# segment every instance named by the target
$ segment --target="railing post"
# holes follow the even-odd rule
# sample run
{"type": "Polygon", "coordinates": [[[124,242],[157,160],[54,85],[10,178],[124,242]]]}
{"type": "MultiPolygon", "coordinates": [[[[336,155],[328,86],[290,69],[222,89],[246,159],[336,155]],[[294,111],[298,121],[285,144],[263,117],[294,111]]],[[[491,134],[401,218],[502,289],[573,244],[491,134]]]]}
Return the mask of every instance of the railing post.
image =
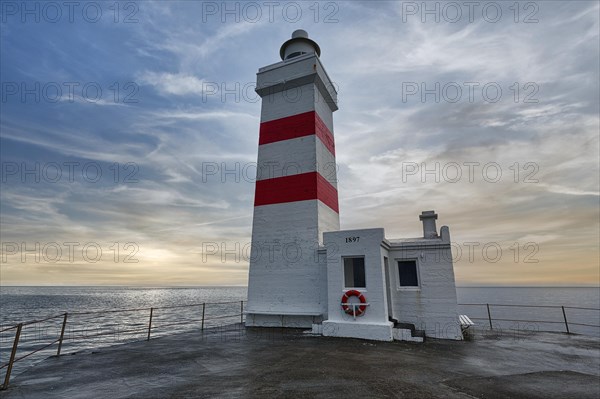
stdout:
{"type": "Polygon", "coordinates": [[[17,331],[16,331],[12,349],[8,366],[5,376],[4,382],[2,386],[2,391],[8,388],[10,377],[16,354],[19,340],[23,324],[21,322],[17,327],[17,331]]]}
{"type": "Polygon", "coordinates": [[[240,319],[240,323],[243,324],[243,318],[244,306],[244,302],[242,299],[241,304],[241,308],[240,319]]]}
{"type": "Polygon", "coordinates": [[[153,307],[151,307],[150,310],[149,324],[148,327],[147,341],[149,341],[151,333],[151,329],[153,316],[153,307]]]}
{"type": "Polygon", "coordinates": [[[493,329],[492,320],[490,310],[489,304],[486,304],[487,309],[488,317],[490,328],[491,329],[493,329]]]}
{"type": "Polygon", "coordinates": [[[202,306],[202,320],[201,329],[203,332],[204,328],[205,314],[205,305],[207,304],[203,303],[202,306]]]}
{"type": "Polygon", "coordinates": [[[564,306],[561,306],[564,320],[567,334],[570,334],[568,323],[564,306]]]}
{"type": "Polygon", "coordinates": [[[65,330],[67,321],[68,313],[65,313],[62,325],[61,332],[59,340],[57,352],[57,356],[60,356],[64,335],[65,330]]]}

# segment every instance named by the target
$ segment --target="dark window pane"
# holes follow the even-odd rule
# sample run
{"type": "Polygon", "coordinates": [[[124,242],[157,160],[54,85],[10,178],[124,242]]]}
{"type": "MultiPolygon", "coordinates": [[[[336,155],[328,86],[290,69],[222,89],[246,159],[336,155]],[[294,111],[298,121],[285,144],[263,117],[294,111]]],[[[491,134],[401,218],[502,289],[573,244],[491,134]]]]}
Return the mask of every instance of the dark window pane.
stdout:
{"type": "Polygon", "coordinates": [[[345,287],[352,288],[366,288],[365,268],[364,257],[356,258],[344,258],[344,281],[345,287]]]}
{"type": "Polygon", "coordinates": [[[344,281],[345,287],[352,287],[354,278],[353,277],[353,263],[351,258],[344,258],[344,281]]]}
{"type": "Polygon", "coordinates": [[[400,286],[418,286],[418,279],[417,274],[416,261],[398,261],[398,266],[400,282],[400,286]]]}
{"type": "Polygon", "coordinates": [[[305,54],[307,53],[305,52],[296,52],[289,54],[286,58],[286,60],[292,58],[305,54]]]}
{"type": "Polygon", "coordinates": [[[362,288],[366,287],[365,274],[365,269],[364,258],[354,258],[354,287],[357,287],[362,288]]]}

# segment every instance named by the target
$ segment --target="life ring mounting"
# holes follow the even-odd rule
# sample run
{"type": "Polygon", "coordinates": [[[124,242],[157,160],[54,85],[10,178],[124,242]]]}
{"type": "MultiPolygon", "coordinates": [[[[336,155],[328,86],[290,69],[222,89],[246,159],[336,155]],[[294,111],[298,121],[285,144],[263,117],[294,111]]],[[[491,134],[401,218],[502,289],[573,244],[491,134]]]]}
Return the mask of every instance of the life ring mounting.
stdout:
{"type": "Polygon", "coordinates": [[[342,310],[346,313],[355,317],[360,316],[364,314],[367,308],[367,302],[365,297],[360,291],[356,290],[347,290],[343,295],[341,301],[342,310]],[[354,304],[348,302],[349,298],[355,296],[360,300],[360,305],[354,304]]]}

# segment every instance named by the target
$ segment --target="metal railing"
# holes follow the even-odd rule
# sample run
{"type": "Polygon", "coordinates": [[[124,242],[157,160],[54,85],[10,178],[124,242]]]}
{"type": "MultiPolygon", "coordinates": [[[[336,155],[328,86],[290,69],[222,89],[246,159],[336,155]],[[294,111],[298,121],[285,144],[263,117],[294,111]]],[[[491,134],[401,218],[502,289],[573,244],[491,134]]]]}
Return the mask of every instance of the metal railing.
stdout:
{"type": "MultiPolygon", "coordinates": [[[[57,344],[56,356],[60,356],[63,345],[68,320],[72,320],[73,316],[90,316],[98,318],[103,315],[130,312],[148,312],[148,327],[119,330],[120,333],[143,332],[146,341],[150,340],[152,332],[160,328],[198,324],[201,331],[205,330],[205,322],[217,320],[230,319],[236,317],[240,317],[240,323],[244,322],[244,301],[230,301],[226,302],[217,302],[144,308],[135,308],[112,310],[102,310],[96,311],[64,313],[37,320],[28,321],[0,329],[0,334],[15,330],[9,361],[0,365],[0,370],[6,368],[4,380],[0,390],[4,390],[8,388],[13,367],[16,363],[57,344]],[[62,318],[60,332],[56,339],[17,357],[22,332],[24,327],[54,320],[62,318]],[[192,308],[201,308],[201,318],[188,320],[182,320],[156,325],[157,310],[192,308]],[[219,315],[207,317],[206,310],[211,305],[225,305],[239,303],[239,313],[219,315]]],[[[85,335],[85,338],[91,338],[112,335],[114,331],[102,331],[95,334],[85,335]]],[[[86,330],[75,330],[76,333],[86,330]]]]}
{"type": "Polygon", "coordinates": [[[478,320],[486,320],[488,323],[491,330],[495,329],[493,321],[504,322],[542,323],[555,324],[564,324],[564,329],[567,334],[571,334],[569,325],[588,327],[596,328],[600,328],[600,325],[596,324],[583,323],[570,321],[568,319],[566,309],[569,309],[600,312],[600,308],[583,307],[548,305],[532,305],[510,304],[497,304],[465,303],[463,304],[459,303],[458,306],[475,306],[484,307],[487,312],[487,317],[476,317],[470,316],[471,319],[478,320]],[[535,320],[513,319],[498,317],[493,318],[492,315],[491,307],[518,308],[530,308],[534,309],[538,308],[553,309],[559,310],[561,311],[556,313],[559,315],[561,320],[535,320]]]}
{"type": "MultiPolygon", "coordinates": [[[[129,312],[146,312],[147,324],[133,323],[122,321],[126,328],[118,333],[143,333],[143,338],[138,340],[150,340],[153,332],[169,327],[184,326],[193,326],[195,322],[200,330],[204,331],[206,322],[229,319],[240,316],[240,323],[244,322],[244,301],[230,301],[226,302],[218,302],[143,308],[137,308],[64,313],[37,320],[28,321],[0,329],[0,335],[14,330],[15,332],[8,362],[0,365],[0,370],[7,368],[1,390],[7,389],[14,364],[57,344],[56,356],[60,356],[66,338],[66,328],[68,324],[75,325],[73,318],[84,316],[91,316],[93,320],[108,314],[115,314],[129,312]],[[60,333],[56,334],[50,342],[18,356],[19,344],[25,327],[50,321],[60,321],[60,333]],[[173,321],[156,325],[157,317],[162,314],[159,310],[168,310],[171,317],[174,309],[202,308],[193,314],[202,315],[198,318],[181,320],[183,318],[177,318],[173,321]],[[240,304],[235,313],[207,316],[207,309],[211,307],[236,304],[240,304]]],[[[591,311],[600,312],[599,308],[565,306],[501,304],[465,303],[458,306],[480,307],[487,313],[487,317],[468,316],[474,320],[485,320],[489,324],[489,328],[493,330],[496,322],[513,322],[536,323],[563,324],[565,333],[571,334],[572,332],[569,326],[579,326],[595,328],[600,328],[600,325],[570,321],[567,313],[569,309],[587,312],[591,311]],[[556,309],[560,320],[536,320],[516,319],[501,317],[492,317],[494,307],[511,308],[537,308],[556,309]]],[[[87,334],[81,337],[87,339],[115,334],[111,331],[100,331],[93,334],[87,334]]],[[[363,304],[347,303],[354,308],[363,304]]],[[[71,331],[71,333],[78,333],[86,329],[71,331]]],[[[68,339],[74,340],[79,338],[71,335],[68,339]]],[[[90,323],[87,319],[84,323],[90,323]]]]}

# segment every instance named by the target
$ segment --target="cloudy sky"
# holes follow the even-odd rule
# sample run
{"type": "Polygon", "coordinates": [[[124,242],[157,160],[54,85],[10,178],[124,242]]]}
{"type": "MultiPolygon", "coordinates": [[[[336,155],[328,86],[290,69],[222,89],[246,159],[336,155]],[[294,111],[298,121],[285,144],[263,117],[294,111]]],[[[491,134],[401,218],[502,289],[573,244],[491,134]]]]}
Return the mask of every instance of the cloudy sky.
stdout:
{"type": "Polygon", "coordinates": [[[253,90],[257,68],[279,61],[279,47],[295,29],[306,29],[322,48],[321,59],[339,91],[339,109],[334,116],[342,229],[384,227],[388,238],[415,237],[422,233],[418,213],[435,208],[441,225],[450,225],[458,285],[599,285],[599,2],[593,1],[477,2],[470,6],[459,3],[423,2],[278,2],[234,3],[187,1],[131,2],[81,2],[71,10],[61,3],[29,2],[25,11],[21,2],[2,2],[1,19],[1,226],[2,258],[0,274],[2,285],[62,285],[128,284],[151,285],[245,285],[247,281],[247,250],[250,239],[260,108],[260,100],[253,90]]]}

